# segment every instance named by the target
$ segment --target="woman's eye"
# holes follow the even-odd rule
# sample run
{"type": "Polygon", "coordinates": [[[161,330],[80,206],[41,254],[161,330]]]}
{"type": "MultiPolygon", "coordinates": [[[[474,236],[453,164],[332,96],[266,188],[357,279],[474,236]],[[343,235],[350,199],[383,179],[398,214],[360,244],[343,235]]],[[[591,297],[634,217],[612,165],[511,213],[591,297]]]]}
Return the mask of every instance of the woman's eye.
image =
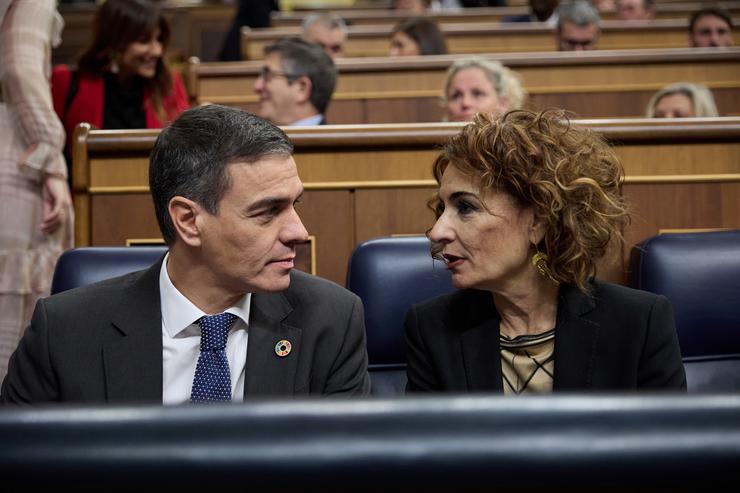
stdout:
{"type": "Polygon", "coordinates": [[[464,215],[475,211],[476,209],[473,205],[466,201],[459,201],[456,205],[457,210],[459,214],[464,215]]]}

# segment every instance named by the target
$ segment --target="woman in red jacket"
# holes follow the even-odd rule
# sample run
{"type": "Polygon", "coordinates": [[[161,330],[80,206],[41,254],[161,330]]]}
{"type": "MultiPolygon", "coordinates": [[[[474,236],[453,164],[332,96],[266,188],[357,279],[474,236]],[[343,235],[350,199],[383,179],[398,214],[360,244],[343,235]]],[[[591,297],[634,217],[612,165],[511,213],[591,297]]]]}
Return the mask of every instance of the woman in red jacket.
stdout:
{"type": "Polygon", "coordinates": [[[166,125],[188,107],[186,92],[180,75],[170,71],[163,57],[170,35],[169,27],[158,6],[148,0],[108,0],[98,8],[93,25],[93,41],[79,59],[76,71],[64,65],[55,67],[52,76],[52,90],[55,110],[63,123],[67,134],[67,145],[70,150],[75,125],[86,121],[95,127],[105,129],[160,128],[166,125]]]}

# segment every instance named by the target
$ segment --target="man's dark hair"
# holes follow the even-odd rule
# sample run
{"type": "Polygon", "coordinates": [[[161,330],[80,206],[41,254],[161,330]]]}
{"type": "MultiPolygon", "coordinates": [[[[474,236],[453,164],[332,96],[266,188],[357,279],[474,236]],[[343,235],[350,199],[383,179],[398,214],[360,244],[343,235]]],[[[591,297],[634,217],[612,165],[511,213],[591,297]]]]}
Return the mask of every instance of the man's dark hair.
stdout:
{"type": "Polygon", "coordinates": [[[714,16],[723,20],[731,30],[733,26],[731,17],[727,11],[717,6],[713,6],[704,8],[703,8],[693,13],[690,18],[689,25],[689,33],[693,33],[696,22],[701,18],[707,16],[714,16]]]}
{"type": "Polygon", "coordinates": [[[165,242],[170,245],[175,237],[175,230],[169,214],[168,205],[173,197],[180,196],[193,200],[210,213],[216,214],[221,199],[230,186],[228,165],[236,161],[253,163],[267,156],[278,155],[290,156],[293,151],[293,145],[285,133],[276,126],[261,118],[243,110],[217,105],[207,105],[187,110],[158,136],[150,156],[149,183],[158,222],[165,242]]]}
{"type": "Polygon", "coordinates": [[[291,83],[301,76],[307,76],[311,82],[312,87],[310,101],[319,113],[325,113],[336,85],[337,71],[333,61],[319,45],[297,38],[284,38],[265,47],[264,52],[265,56],[276,52],[280,56],[282,69],[291,83]]]}

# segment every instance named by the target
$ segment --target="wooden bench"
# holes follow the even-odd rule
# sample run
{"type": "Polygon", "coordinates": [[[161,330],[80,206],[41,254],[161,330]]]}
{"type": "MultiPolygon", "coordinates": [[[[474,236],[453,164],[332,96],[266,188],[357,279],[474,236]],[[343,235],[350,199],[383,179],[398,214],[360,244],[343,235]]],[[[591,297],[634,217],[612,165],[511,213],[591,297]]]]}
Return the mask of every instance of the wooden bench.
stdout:
{"type": "MultiPolygon", "coordinates": [[[[498,7],[469,8],[426,12],[423,16],[440,23],[489,22],[499,22],[505,17],[529,14],[530,10],[526,5],[498,7]]],[[[366,25],[389,24],[393,25],[409,17],[408,13],[396,10],[366,9],[350,8],[352,9],[334,9],[334,13],[342,18],[350,25],[366,25]]],[[[682,2],[656,5],[656,19],[688,19],[692,13],[701,9],[705,5],[699,2],[682,2]]],[[[271,18],[272,27],[300,26],[305,18],[311,12],[301,11],[295,12],[273,12],[271,18]]],[[[718,5],[727,10],[732,16],[740,14],[740,2],[734,1],[718,2],[718,5]]],[[[616,12],[601,13],[602,19],[607,20],[616,19],[616,12]]]]}
{"type": "MultiPolygon", "coordinates": [[[[439,124],[340,126],[287,128],[296,148],[295,158],[306,189],[305,199],[299,211],[310,234],[315,237],[315,266],[317,274],[343,284],[348,257],[358,242],[381,235],[422,233],[433,224],[433,215],[424,205],[435,189],[431,168],[438,146],[461,128],[460,124],[439,124]]],[[[685,120],[596,120],[582,122],[611,140],[627,172],[623,192],[632,206],[632,221],[625,233],[624,255],[639,240],[664,230],[740,227],[740,118],[685,120]]],[[[83,124],[75,135],[73,173],[77,245],[122,245],[160,238],[148,189],[148,157],[158,130],[116,131],[91,130],[83,124]]],[[[600,276],[619,281],[624,277],[618,260],[605,265],[600,276]]]]}
{"type": "MultiPolygon", "coordinates": [[[[574,112],[578,117],[638,117],[643,115],[648,101],[653,93],[668,84],[679,81],[703,83],[712,89],[720,109],[724,115],[740,115],[740,48],[724,49],[678,49],[500,54],[484,57],[499,60],[520,74],[530,95],[527,106],[531,108],[562,107],[574,112]]],[[[441,105],[442,88],[447,68],[459,56],[408,57],[402,65],[392,58],[345,59],[337,61],[339,79],[327,116],[330,123],[396,123],[441,121],[443,113],[441,105]]],[[[193,103],[209,102],[255,109],[257,100],[253,86],[263,63],[258,62],[202,63],[194,59],[189,66],[188,85],[193,103]]]]}
{"type": "MultiPolygon", "coordinates": [[[[453,23],[439,25],[445,34],[449,54],[459,54],[556,51],[555,28],[544,26],[538,23],[453,23]]],[[[679,48],[688,46],[688,19],[661,19],[645,22],[603,21],[601,35],[598,43],[599,49],[679,48]]],[[[350,25],[345,46],[345,56],[352,57],[384,56],[388,54],[393,25],[350,25]]],[[[261,60],[265,46],[285,37],[299,36],[301,30],[299,26],[254,29],[244,26],[242,30],[241,47],[242,58],[248,60],[261,60]]]]}

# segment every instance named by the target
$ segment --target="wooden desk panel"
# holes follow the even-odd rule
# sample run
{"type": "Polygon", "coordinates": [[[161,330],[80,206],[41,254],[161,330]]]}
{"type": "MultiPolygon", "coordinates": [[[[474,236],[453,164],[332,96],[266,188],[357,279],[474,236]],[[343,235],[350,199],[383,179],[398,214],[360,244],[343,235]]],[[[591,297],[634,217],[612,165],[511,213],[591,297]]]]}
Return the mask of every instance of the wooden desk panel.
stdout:
{"type": "MultiPolygon", "coordinates": [[[[461,23],[500,22],[504,17],[529,14],[530,10],[525,1],[523,5],[498,7],[469,8],[426,12],[423,16],[440,23],[461,23]]],[[[387,24],[394,25],[408,17],[406,12],[395,10],[373,9],[368,10],[352,8],[354,9],[340,9],[332,11],[343,19],[350,25],[368,25],[387,24]]],[[[656,18],[663,19],[688,19],[692,12],[701,9],[704,5],[699,2],[682,2],[673,4],[656,4],[656,18]]],[[[271,19],[273,27],[300,26],[309,12],[273,12],[271,19]]],[[[740,14],[740,2],[732,1],[718,3],[734,16],[740,14]]],[[[616,19],[616,12],[602,12],[601,17],[606,20],[616,19]]]]}
{"type": "MultiPolygon", "coordinates": [[[[526,106],[531,108],[562,107],[583,118],[606,117],[637,117],[643,115],[648,100],[655,91],[676,80],[705,84],[716,93],[721,110],[726,115],[740,115],[740,47],[726,50],[705,49],[638,50],[580,53],[530,53],[487,55],[488,59],[497,59],[520,74],[530,95],[526,106]]],[[[327,117],[331,123],[409,123],[423,121],[439,121],[443,113],[440,104],[445,72],[456,56],[409,57],[402,66],[388,58],[340,60],[337,65],[340,73],[338,83],[327,117]]],[[[197,103],[204,102],[253,107],[257,100],[252,87],[261,67],[261,62],[221,63],[199,63],[194,60],[189,67],[191,98],[197,103]]]]}
{"type": "MultiPolygon", "coordinates": [[[[431,166],[438,145],[461,128],[461,124],[428,124],[418,125],[329,126],[286,129],[296,145],[296,161],[307,192],[299,211],[310,233],[316,237],[316,265],[318,274],[343,284],[349,254],[357,243],[375,236],[394,234],[421,234],[431,226],[433,218],[425,203],[436,188],[431,175],[431,166]]],[[[613,143],[627,173],[623,191],[633,209],[633,223],[626,229],[624,250],[604,264],[600,275],[611,280],[622,280],[621,263],[632,244],[663,229],[740,228],[740,118],[725,119],[667,120],[597,120],[581,122],[602,133],[613,143]]],[[[147,193],[147,157],[158,131],[83,131],[78,134],[75,150],[75,196],[77,245],[123,245],[126,239],[158,236],[151,201],[147,193]]]]}
{"type": "MultiPolygon", "coordinates": [[[[440,29],[444,32],[449,54],[464,54],[557,51],[555,28],[536,23],[480,23],[440,23],[440,29]]],[[[659,19],[645,22],[603,21],[598,46],[600,50],[622,49],[679,48],[688,46],[687,29],[689,19],[659,19]]],[[[351,57],[375,57],[388,55],[393,26],[388,24],[349,26],[344,56],[351,57]]],[[[262,60],[265,46],[283,38],[301,35],[300,27],[260,28],[254,29],[244,26],[241,33],[241,57],[246,60],[262,60]]]]}

